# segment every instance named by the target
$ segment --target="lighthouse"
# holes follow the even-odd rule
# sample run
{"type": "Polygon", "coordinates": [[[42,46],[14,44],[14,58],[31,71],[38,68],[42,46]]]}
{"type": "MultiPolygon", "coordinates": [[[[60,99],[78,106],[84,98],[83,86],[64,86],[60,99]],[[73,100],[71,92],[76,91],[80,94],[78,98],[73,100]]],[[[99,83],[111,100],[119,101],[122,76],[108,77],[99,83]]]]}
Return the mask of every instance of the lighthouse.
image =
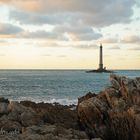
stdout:
{"type": "Polygon", "coordinates": [[[102,44],[100,44],[99,55],[99,65],[98,69],[94,70],[90,70],[85,72],[89,72],[87,73],[92,72],[102,73],[103,72],[108,73],[112,73],[114,71],[106,70],[106,67],[103,67],[103,48],[102,44]]]}
{"type": "Polygon", "coordinates": [[[102,44],[100,44],[99,57],[99,70],[103,70],[103,49],[102,44]]]}

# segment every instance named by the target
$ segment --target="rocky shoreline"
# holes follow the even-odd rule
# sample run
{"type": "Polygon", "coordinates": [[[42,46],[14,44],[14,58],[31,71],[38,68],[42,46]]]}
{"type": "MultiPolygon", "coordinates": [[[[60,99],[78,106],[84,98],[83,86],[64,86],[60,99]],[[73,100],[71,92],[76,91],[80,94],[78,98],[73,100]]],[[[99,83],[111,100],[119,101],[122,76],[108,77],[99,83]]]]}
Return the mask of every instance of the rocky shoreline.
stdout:
{"type": "Polygon", "coordinates": [[[111,86],[102,91],[97,95],[92,93],[88,93],[88,94],[78,99],[78,105],[65,106],[55,103],[56,104],[40,103],[36,103],[29,101],[22,101],[20,102],[10,101],[1,97],[0,100],[0,140],[91,140],[89,139],[96,140],[140,140],[140,78],[131,79],[124,77],[120,77],[115,75],[111,75],[110,78],[111,86]]]}
{"type": "Polygon", "coordinates": [[[0,98],[0,140],[52,140],[57,140],[76,139],[74,140],[81,139],[88,139],[88,137],[85,131],[81,130],[79,125],[78,123],[78,119],[76,111],[75,106],[64,106],[57,104],[39,103],[37,104],[33,102],[29,101],[14,102],[14,101],[10,102],[6,99],[2,98],[0,98]]]}

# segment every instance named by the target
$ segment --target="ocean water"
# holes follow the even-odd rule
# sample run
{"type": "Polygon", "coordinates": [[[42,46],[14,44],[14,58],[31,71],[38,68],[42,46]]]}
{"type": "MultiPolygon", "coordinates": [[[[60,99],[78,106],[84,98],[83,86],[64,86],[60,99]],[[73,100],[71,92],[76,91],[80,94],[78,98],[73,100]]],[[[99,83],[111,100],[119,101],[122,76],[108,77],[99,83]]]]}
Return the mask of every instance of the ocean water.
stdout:
{"type": "MultiPolygon", "coordinates": [[[[77,99],[82,96],[89,92],[92,92],[97,94],[102,90],[108,86],[110,84],[109,81],[110,74],[108,73],[87,73],[83,70],[0,70],[0,96],[7,98],[11,100],[21,101],[22,100],[29,100],[37,102],[45,102],[52,103],[57,102],[64,105],[75,104],[77,104],[77,99]]],[[[140,77],[140,70],[117,70],[116,69],[115,74],[120,75],[127,76],[131,78],[138,77],[140,77]]]]}

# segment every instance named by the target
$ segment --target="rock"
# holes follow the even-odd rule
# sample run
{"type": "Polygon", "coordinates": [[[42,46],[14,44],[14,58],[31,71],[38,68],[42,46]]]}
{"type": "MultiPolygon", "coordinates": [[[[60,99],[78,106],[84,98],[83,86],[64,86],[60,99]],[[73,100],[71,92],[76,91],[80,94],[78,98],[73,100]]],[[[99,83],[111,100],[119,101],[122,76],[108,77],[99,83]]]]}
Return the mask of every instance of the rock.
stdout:
{"type": "Polygon", "coordinates": [[[85,95],[85,96],[78,98],[78,103],[81,103],[83,101],[96,96],[96,94],[90,92],[85,95]]]}
{"type": "Polygon", "coordinates": [[[27,108],[19,103],[15,101],[11,101],[8,105],[8,108],[9,112],[17,112],[15,113],[20,114],[26,111],[27,108]]]}
{"type": "Polygon", "coordinates": [[[100,138],[92,138],[94,139],[90,139],[93,140],[103,140],[100,138]]]}
{"type": "Polygon", "coordinates": [[[32,109],[38,114],[43,121],[44,123],[57,124],[63,126],[61,127],[70,128],[79,129],[79,124],[77,123],[78,121],[77,113],[75,109],[72,109],[70,108],[74,106],[65,106],[58,104],[39,103],[37,104],[29,101],[25,101],[20,103],[22,104],[22,105],[32,109]]]}
{"type": "Polygon", "coordinates": [[[30,110],[26,110],[28,111],[24,111],[20,116],[20,121],[23,127],[24,126],[25,127],[34,125],[41,124],[41,120],[39,116],[40,115],[37,115],[34,111],[30,110]]]}
{"type": "Polygon", "coordinates": [[[121,89],[120,88],[120,79],[119,78],[121,77],[115,77],[117,76],[113,74],[110,76],[110,80],[112,87],[116,89],[117,90],[121,89]]]}
{"type": "Polygon", "coordinates": [[[20,138],[23,140],[45,140],[42,135],[34,134],[29,134],[27,135],[22,135],[20,138]]]}
{"type": "Polygon", "coordinates": [[[9,133],[9,132],[13,132],[18,131],[18,133],[20,133],[22,129],[22,127],[20,123],[16,121],[9,120],[7,116],[2,116],[0,119],[0,129],[1,131],[5,131],[9,133]]]}
{"type": "Polygon", "coordinates": [[[91,98],[80,103],[78,107],[78,115],[80,119],[80,121],[83,125],[84,127],[93,128],[92,133],[93,134],[89,134],[89,131],[88,134],[90,135],[94,135],[94,137],[97,137],[103,135],[103,138],[106,133],[106,128],[107,129],[103,121],[103,120],[106,115],[104,113],[108,114],[105,112],[107,109],[107,107],[108,105],[101,101],[98,98],[94,97],[91,98]],[[101,132],[104,130],[105,132],[101,132]]]}
{"type": "Polygon", "coordinates": [[[0,102],[0,114],[4,114],[8,113],[8,103],[4,102],[0,102]]]}
{"type": "Polygon", "coordinates": [[[0,97],[0,102],[7,103],[9,103],[9,100],[2,97],[0,97]]]}
{"type": "Polygon", "coordinates": [[[8,108],[9,100],[2,97],[0,97],[0,115],[2,115],[8,113],[8,108]]]}
{"type": "Polygon", "coordinates": [[[23,127],[25,127],[33,125],[40,124],[42,121],[40,117],[32,108],[23,106],[23,105],[17,102],[13,102],[13,101],[9,103],[8,108],[9,113],[8,116],[9,120],[11,120],[15,121],[20,122],[23,127]]]}
{"type": "Polygon", "coordinates": [[[71,129],[66,129],[60,126],[51,125],[47,124],[48,125],[35,126],[29,127],[24,131],[26,132],[22,133],[21,138],[24,139],[28,139],[26,140],[30,139],[33,140],[37,138],[39,139],[37,140],[44,140],[49,139],[54,140],[52,139],[56,140],[60,140],[75,139],[75,140],[82,139],[87,140],[88,138],[88,137],[84,131],[82,131],[71,129]]]}
{"type": "Polygon", "coordinates": [[[18,102],[12,101],[8,103],[2,102],[0,102],[1,105],[5,104],[8,106],[1,106],[2,113],[4,113],[0,118],[0,129],[4,130],[4,135],[0,135],[0,139],[6,140],[5,139],[13,140],[17,139],[18,140],[45,140],[47,139],[56,140],[76,139],[75,140],[81,139],[88,140],[88,137],[84,130],[82,131],[79,124],[77,115],[76,110],[76,106],[72,105],[73,106],[63,106],[59,104],[36,103],[28,101],[24,101],[20,103],[18,102]],[[15,133],[16,130],[16,134],[12,135],[11,134],[11,133],[15,133]],[[7,109],[7,114],[6,112],[7,109]]]}
{"type": "Polygon", "coordinates": [[[80,123],[91,138],[95,138],[99,137],[105,140],[128,140],[132,139],[135,140],[139,140],[140,138],[140,91],[139,87],[140,83],[140,78],[131,79],[114,75],[111,75],[111,87],[109,87],[103,91],[98,95],[96,97],[86,98],[78,103],[77,111],[80,123]]]}

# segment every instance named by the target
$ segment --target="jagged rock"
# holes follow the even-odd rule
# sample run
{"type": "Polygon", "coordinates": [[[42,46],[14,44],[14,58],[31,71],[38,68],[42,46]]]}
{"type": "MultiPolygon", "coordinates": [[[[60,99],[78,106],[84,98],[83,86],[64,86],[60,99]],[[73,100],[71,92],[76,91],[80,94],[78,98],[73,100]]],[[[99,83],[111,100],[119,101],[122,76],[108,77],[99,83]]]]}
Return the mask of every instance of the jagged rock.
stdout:
{"type": "Polygon", "coordinates": [[[120,81],[119,77],[115,76],[117,75],[112,74],[110,77],[110,82],[113,88],[116,88],[114,89],[119,90],[120,88],[120,81]]]}
{"type": "Polygon", "coordinates": [[[111,80],[111,87],[109,87],[103,91],[98,95],[96,97],[92,97],[88,99],[84,98],[82,99],[86,99],[79,103],[77,109],[78,115],[80,122],[83,126],[91,138],[94,138],[99,137],[105,140],[139,140],[140,138],[140,87],[139,89],[140,82],[140,78],[131,79],[124,77],[113,75],[112,74],[110,78],[111,80]]]}
{"type": "Polygon", "coordinates": [[[95,97],[97,95],[95,94],[90,92],[85,95],[85,96],[78,98],[78,103],[80,103],[85,100],[90,99],[88,98],[95,97]]]}

